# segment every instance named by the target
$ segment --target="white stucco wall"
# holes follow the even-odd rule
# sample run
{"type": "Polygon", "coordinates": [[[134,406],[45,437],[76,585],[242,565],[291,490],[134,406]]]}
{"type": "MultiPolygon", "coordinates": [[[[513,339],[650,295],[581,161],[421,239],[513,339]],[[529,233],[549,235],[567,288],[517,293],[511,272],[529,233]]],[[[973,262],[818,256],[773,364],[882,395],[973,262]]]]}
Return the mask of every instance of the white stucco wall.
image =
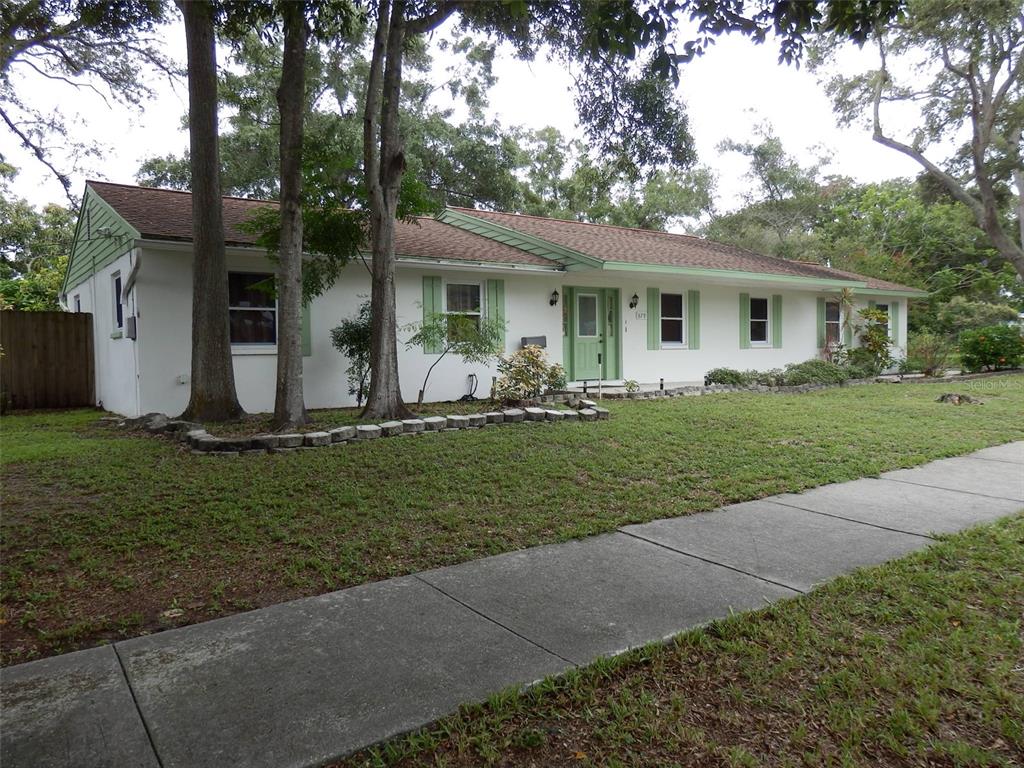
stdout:
{"type": "MultiPolygon", "coordinates": [[[[136,362],[137,350],[132,341],[123,335],[119,338],[111,338],[115,333],[115,320],[113,274],[120,272],[122,281],[126,280],[136,256],[134,252],[128,252],[67,293],[67,303],[69,311],[75,311],[75,297],[79,297],[81,312],[92,312],[93,318],[97,404],[110,411],[130,415],[138,414],[138,382],[136,362]]],[[[131,294],[123,309],[123,317],[127,320],[135,311],[135,296],[131,294]]]]}
{"type": "MultiPolygon", "coordinates": [[[[794,290],[790,284],[765,282],[729,283],[637,272],[599,272],[543,273],[487,268],[400,264],[396,281],[399,326],[422,320],[422,277],[439,275],[443,280],[482,282],[491,277],[505,280],[507,351],[518,349],[520,336],[547,336],[549,360],[562,363],[562,305],[550,306],[549,298],[554,289],[564,296],[566,286],[620,288],[623,377],[643,382],[700,382],[708,369],[721,366],[765,370],[818,356],[816,301],[823,294],[813,290],[794,290]],[[701,349],[647,349],[647,288],[684,293],[694,288],[701,291],[701,349]],[[739,349],[739,293],[769,297],[775,293],[783,296],[782,348],[739,349]],[[627,307],[634,292],[640,299],[637,309],[627,307]]],[[[138,358],[139,398],[135,400],[131,340],[110,340],[112,300],[106,295],[97,307],[97,362],[104,372],[98,388],[106,408],[131,415],[155,410],[177,415],[186,407],[189,395],[191,314],[191,255],[188,249],[142,248],[142,264],[132,301],[138,316],[139,338],[133,349],[138,358]]],[[[330,331],[341,319],[353,315],[370,290],[369,274],[361,263],[353,263],[331,290],[314,301],[311,310],[311,356],[304,357],[304,388],[307,408],[322,408],[356,404],[348,392],[345,370],[348,362],[331,346],[330,331]]],[[[237,391],[242,405],[249,412],[270,411],[273,406],[276,357],[271,350],[237,350],[233,357],[237,391]]],[[[446,358],[433,370],[427,392],[427,400],[454,400],[469,392],[468,374],[475,373],[479,380],[478,397],[487,397],[496,366],[467,365],[455,358],[446,358]]],[[[405,400],[414,402],[426,371],[436,357],[400,344],[399,366],[405,400]]],[[[230,270],[272,271],[265,257],[228,249],[230,270]]],[[[899,340],[906,345],[906,300],[858,293],[859,307],[873,298],[880,303],[901,302],[899,340]]],[[[98,293],[110,292],[110,274],[119,268],[127,275],[127,256],[97,277],[98,293]]],[[[400,343],[413,334],[411,330],[400,329],[400,343]]]]}

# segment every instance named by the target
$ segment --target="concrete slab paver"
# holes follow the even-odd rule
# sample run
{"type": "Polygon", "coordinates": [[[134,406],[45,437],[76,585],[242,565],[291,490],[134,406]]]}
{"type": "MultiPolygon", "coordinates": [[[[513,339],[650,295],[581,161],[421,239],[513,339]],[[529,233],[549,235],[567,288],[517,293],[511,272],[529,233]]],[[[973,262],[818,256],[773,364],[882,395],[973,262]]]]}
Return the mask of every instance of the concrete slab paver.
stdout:
{"type": "Polygon", "coordinates": [[[879,563],[927,546],[931,539],[886,530],[765,501],[756,501],[737,504],[709,513],[656,521],[624,528],[630,534],[694,556],[737,569],[797,589],[805,591],[828,579],[861,566],[879,563]]]}
{"type": "Polygon", "coordinates": [[[974,525],[995,520],[1018,511],[1022,507],[1019,502],[926,486],[880,479],[861,479],[849,482],[823,486],[798,494],[784,494],[766,500],[905,532],[923,535],[955,532],[974,525]]]}
{"type": "Polygon", "coordinates": [[[164,766],[312,766],[429,722],[461,705],[516,683],[528,683],[564,670],[568,664],[461,606],[412,576],[306,599],[121,643],[118,647],[164,766]]]}
{"type": "Polygon", "coordinates": [[[1024,441],[1009,443],[980,450],[970,455],[970,457],[974,458],[1003,461],[1024,465],[1024,441]]]}
{"type": "Polygon", "coordinates": [[[0,763],[4,768],[20,766],[47,768],[52,766],[157,768],[158,764],[115,652],[112,646],[103,646],[6,668],[1,671],[2,703],[0,707],[0,763]]]}
{"type": "Polygon", "coordinates": [[[534,548],[422,573],[421,577],[467,605],[573,662],[581,663],[661,639],[729,613],[757,608],[777,599],[795,596],[793,591],[650,544],[620,533],[534,548]]]}
{"type": "Polygon", "coordinates": [[[886,479],[966,492],[1024,502],[1024,468],[1013,463],[987,460],[967,456],[941,460],[917,467],[884,473],[881,477],[886,479]]]}

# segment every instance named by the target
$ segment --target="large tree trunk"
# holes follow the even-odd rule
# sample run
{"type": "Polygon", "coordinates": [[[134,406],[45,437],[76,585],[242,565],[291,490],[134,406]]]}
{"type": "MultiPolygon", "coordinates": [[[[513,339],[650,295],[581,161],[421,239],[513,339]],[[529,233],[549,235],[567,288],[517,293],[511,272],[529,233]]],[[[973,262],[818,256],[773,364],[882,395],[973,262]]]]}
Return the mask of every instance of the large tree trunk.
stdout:
{"type": "Polygon", "coordinates": [[[213,5],[205,0],[177,0],[184,17],[187,46],[193,234],[192,352],[190,401],[183,415],[187,418],[202,421],[217,421],[239,417],[243,412],[236,395],[230,340],[228,286],[221,199],[217,109],[217,76],[213,5]]]}
{"type": "Polygon", "coordinates": [[[276,94],[280,117],[280,203],[281,229],[277,283],[278,308],[277,379],[273,426],[277,429],[297,427],[306,422],[303,389],[303,362],[301,340],[302,273],[303,224],[301,202],[303,125],[305,106],[305,62],[308,34],[303,5],[299,2],[282,3],[284,26],[284,46],[281,80],[276,94]]]}
{"type": "Polygon", "coordinates": [[[370,230],[372,253],[371,332],[371,383],[363,415],[367,418],[405,418],[411,415],[402,398],[398,371],[395,284],[394,232],[400,182],[405,166],[404,148],[398,128],[398,109],[400,97],[402,58],[406,27],[404,0],[380,0],[364,118],[364,169],[370,206],[370,230]]]}

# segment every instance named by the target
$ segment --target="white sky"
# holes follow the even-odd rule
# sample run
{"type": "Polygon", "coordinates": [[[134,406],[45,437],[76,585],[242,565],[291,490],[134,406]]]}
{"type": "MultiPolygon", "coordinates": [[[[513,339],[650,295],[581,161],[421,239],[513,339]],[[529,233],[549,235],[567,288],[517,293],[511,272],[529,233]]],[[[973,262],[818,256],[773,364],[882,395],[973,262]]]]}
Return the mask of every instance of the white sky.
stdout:
{"type": "MultiPolygon", "coordinates": [[[[678,95],[686,104],[699,161],[718,173],[718,210],[730,210],[740,205],[746,167],[740,156],[718,153],[716,145],[725,138],[744,140],[752,136],[752,127],[765,120],[771,123],[791,154],[822,145],[832,160],[826,171],[850,176],[863,182],[917,174],[920,168],[908,158],[872,142],[866,126],[838,129],[828,98],[812,73],[777,63],[777,49],[771,42],[758,46],[739,36],[721,37],[707,54],[684,67],[678,95]]],[[[103,145],[103,157],[87,159],[83,172],[74,175],[74,189],[79,195],[86,177],[133,184],[138,164],[146,157],[184,151],[188,144],[188,134],[179,127],[187,106],[185,83],[172,87],[166,80],[154,81],[158,95],[141,111],[116,104],[108,108],[95,94],[27,75],[21,92],[29,102],[44,109],[58,108],[73,119],[73,139],[103,145]]],[[[491,112],[507,125],[519,124],[536,129],[551,125],[570,135],[577,132],[570,74],[559,64],[540,59],[529,64],[500,53],[494,67],[498,80],[490,95],[491,112]]],[[[59,183],[21,149],[11,134],[0,132],[0,153],[22,170],[14,183],[15,193],[33,203],[66,202],[59,183]]],[[[180,23],[166,29],[167,51],[184,61],[184,34],[180,23]]],[[[856,71],[872,65],[871,52],[853,50],[842,61],[856,71]]]]}

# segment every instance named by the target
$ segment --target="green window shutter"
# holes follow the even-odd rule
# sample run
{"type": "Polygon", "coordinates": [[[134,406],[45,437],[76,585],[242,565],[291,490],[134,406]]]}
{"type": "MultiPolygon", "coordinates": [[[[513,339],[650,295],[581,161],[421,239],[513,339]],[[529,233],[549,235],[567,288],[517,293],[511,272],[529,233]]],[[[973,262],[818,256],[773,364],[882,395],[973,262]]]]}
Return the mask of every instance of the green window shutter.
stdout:
{"type": "Polygon", "coordinates": [[[783,343],[782,338],[783,308],[783,299],[782,295],[772,295],[771,308],[772,344],[773,348],[781,348],[783,343]]]}
{"type": "Polygon", "coordinates": [[[308,357],[312,355],[311,328],[311,313],[309,304],[303,304],[301,315],[301,345],[303,357],[308,357]]]}
{"type": "MultiPolygon", "coordinates": [[[[428,323],[434,315],[443,313],[442,294],[442,282],[440,277],[423,276],[423,322],[428,323]]],[[[441,354],[440,345],[424,345],[424,354],[441,354]]]]}
{"type": "Polygon", "coordinates": [[[900,302],[891,302],[889,306],[889,321],[891,341],[894,346],[900,346],[899,330],[900,320],[900,302]]]}
{"type": "Polygon", "coordinates": [[[700,290],[689,290],[687,296],[687,314],[688,323],[687,344],[689,349],[696,350],[700,348],[700,290]]]}
{"type": "Polygon", "coordinates": [[[660,312],[660,289],[648,287],[647,292],[647,346],[648,350],[656,350],[661,348],[661,342],[660,323],[661,319],[660,312]]]}
{"type": "Polygon", "coordinates": [[[486,283],[487,301],[486,312],[488,319],[499,322],[502,326],[501,337],[501,342],[502,350],[504,353],[506,340],[505,329],[505,293],[504,280],[500,279],[488,279],[486,283]]]}
{"type": "Polygon", "coordinates": [[[750,298],[748,293],[741,293],[739,296],[739,345],[740,349],[750,349],[750,298]]]}
{"type": "Polygon", "coordinates": [[[817,300],[817,349],[824,349],[827,343],[826,332],[826,299],[820,296],[817,300]]]}

